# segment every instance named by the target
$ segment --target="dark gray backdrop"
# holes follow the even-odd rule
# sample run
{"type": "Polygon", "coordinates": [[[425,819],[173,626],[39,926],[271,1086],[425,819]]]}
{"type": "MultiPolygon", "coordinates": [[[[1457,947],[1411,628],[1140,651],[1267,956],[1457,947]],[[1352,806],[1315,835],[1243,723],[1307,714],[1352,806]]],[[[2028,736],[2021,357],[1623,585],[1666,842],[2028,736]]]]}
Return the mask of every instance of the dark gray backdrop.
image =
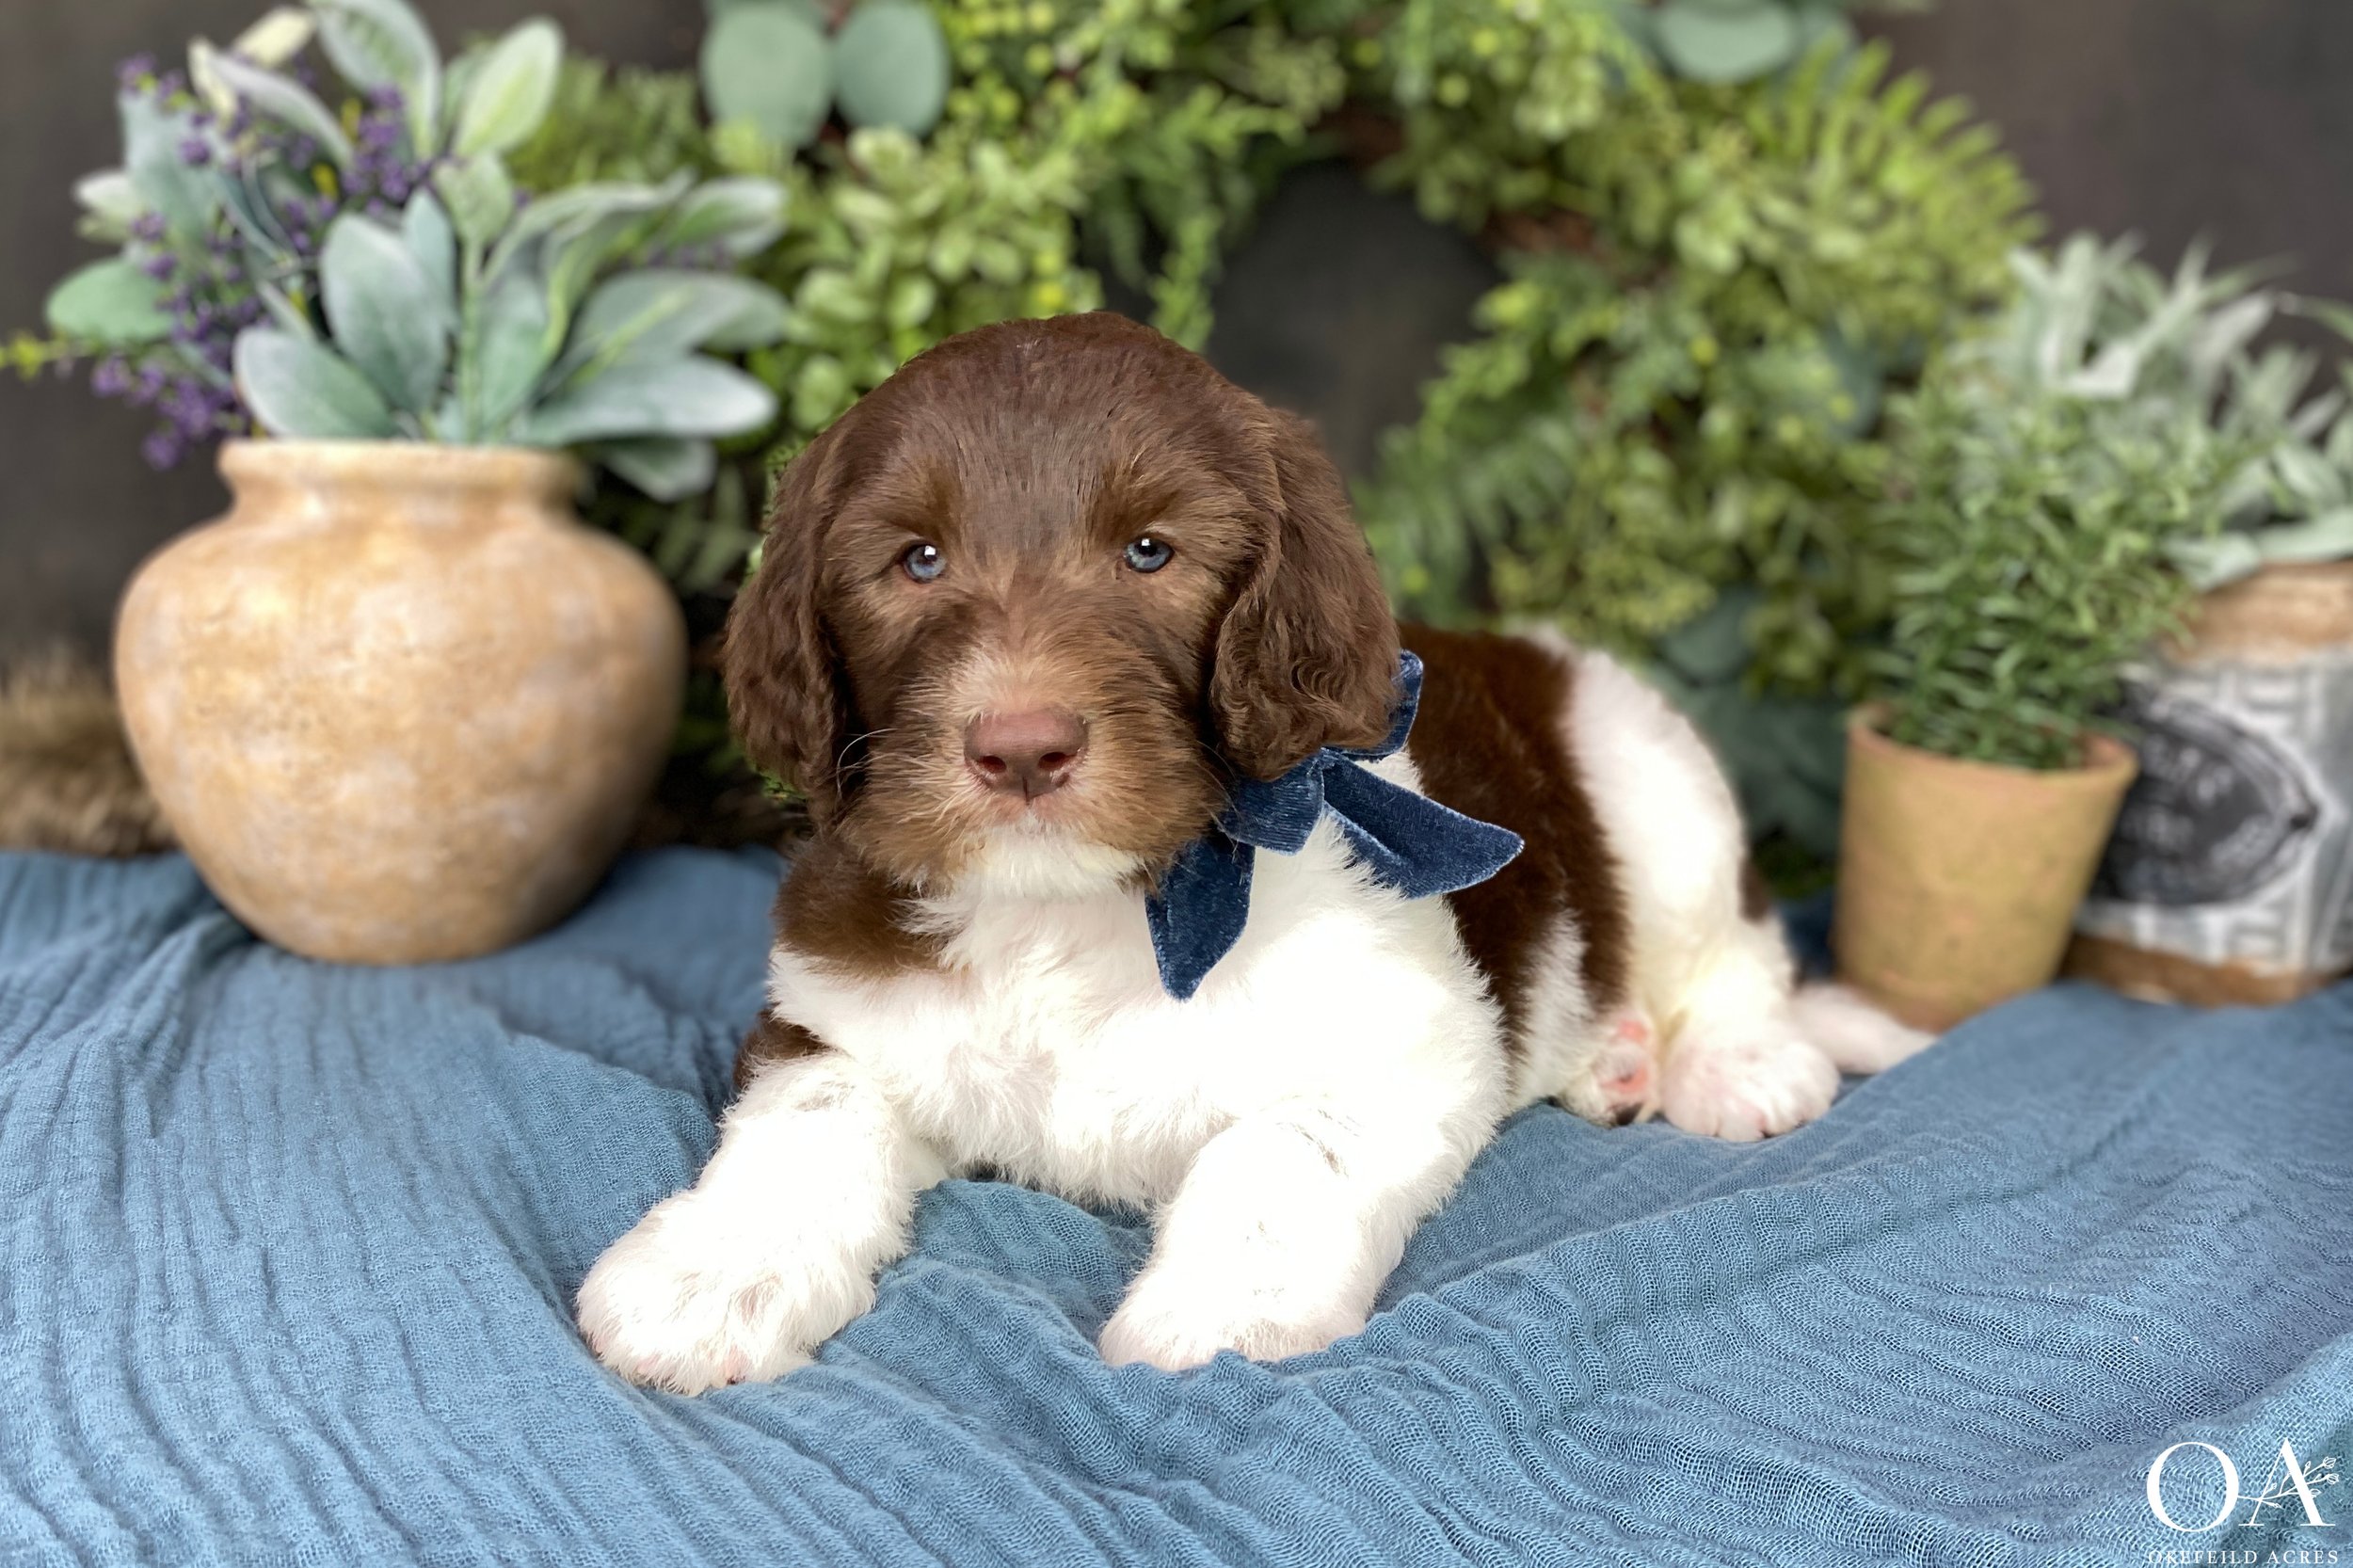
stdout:
{"type": "MultiPolygon", "coordinates": [[[[2286,256],[2293,286],[2353,297],[2353,8],[2342,0],[1946,0],[1939,12],[1881,23],[1903,63],[1929,68],[1941,88],[1967,93],[1999,127],[2041,191],[2054,228],[2140,232],[2163,262],[2202,232],[2227,263],[2286,256]]],[[[1420,225],[1406,203],[1367,196],[1344,171],[1308,170],[1288,186],[1232,266],[1211,355],[1244,384],[1318,419],[1344,464],[1361,470],[1382,426],[1408,417],[1440,344],[1464,333],[1465,311],[1488,274],[1465,241],[1420,225]]],[[[172,532],[216,512],[223,497],[200,465],[155,475],[136,455],[145,417],[73,387],[0,378],[0,657],[62,639],[93,652],[104,646],[116,595],[136,559],[172,532]]],[[[72,236],[72,180],[118,159],[111,84],[116,60],[144,50],[170,60],[192,34],[226,40],[265,7],[256,0],[0,0],[0,331],[37,325],[46,288],[93,251],[72,236]]],[[[669,66],[689,60],[702,23],[702,0],[422,0],[444,43],[534,13],[556,17],[577,46],[617,59],[669,66]]]]}

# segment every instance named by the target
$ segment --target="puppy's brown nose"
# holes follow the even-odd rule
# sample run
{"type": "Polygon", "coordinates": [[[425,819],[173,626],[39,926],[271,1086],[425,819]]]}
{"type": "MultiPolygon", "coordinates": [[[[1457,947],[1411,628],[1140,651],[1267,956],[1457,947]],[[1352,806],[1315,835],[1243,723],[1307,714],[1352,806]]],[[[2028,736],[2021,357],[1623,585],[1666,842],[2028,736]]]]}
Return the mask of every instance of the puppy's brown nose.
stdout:
{"type": "Polygon", "coordinates": [[[984,715],[968,726],[966,738],[967,761],[982,781],[992,789],[1032,799],[1051,792],[1067,782],[1087,743],[1084,722],[1068,712],[1042,710],[1016,713],[984,715]]]}

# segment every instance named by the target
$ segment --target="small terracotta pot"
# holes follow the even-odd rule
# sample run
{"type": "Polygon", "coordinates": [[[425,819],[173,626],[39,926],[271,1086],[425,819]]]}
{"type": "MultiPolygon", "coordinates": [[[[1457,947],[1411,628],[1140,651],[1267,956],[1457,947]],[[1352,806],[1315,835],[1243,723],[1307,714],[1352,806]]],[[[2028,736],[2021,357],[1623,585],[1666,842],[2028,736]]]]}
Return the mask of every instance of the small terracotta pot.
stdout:
{"type": "Polygon", "coordinates": [[[2106,737],[2092,738],[2083,768],[2046,772],[1958,760],[1898,744],[1879,728],[1883,714],[1868,708],[1850,719],[1833,945],[1842,977],[1915,1027],[1940,1031],[1989,1006],[2048,983],[2057,973],[2076,907],[2084,897],[2137,763],[2132,750],[2106,737]]]}
{"type": "Polygon", "coordinates": [[[116,672],[127,728],[145,776],[174,832],[216,895],[255,931],[314,958],[385,965],[486,953],[545,928],[574,906],[611,863],[665,758],[681,701],[686,639],[675,598],[640,555],[575,518],[576,465],[553,453],[387,442],[231,441],[219,460],[234,497],[228,516],[179,536],[143,565],[125,594],[116,634],[116,672]]]}

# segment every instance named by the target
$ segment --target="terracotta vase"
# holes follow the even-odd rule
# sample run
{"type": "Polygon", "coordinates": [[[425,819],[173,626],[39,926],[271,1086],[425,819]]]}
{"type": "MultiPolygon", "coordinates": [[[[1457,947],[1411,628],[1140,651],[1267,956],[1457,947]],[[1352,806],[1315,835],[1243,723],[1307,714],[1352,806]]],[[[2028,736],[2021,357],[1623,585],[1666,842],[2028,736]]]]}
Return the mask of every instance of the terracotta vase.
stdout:
{"type": "Polygon", "coordinates": [[[553,923],[581,901],[614,858],[665,758],[682,697],[686,637],[675,599],[645,560],[617,540],[582,526],[570,508],[579,472],[568,457],[542,452],[382,442],[231,441],[219,460],[234,499],[227,516],[177,537],[143,565],[125,594],[116,634],[115,671],[134,752],[173,831],[216,895],[256,932],[312,958],[380,965],[450,959],[493,952],[553,923]]]}
{"type": "Polygon", "coordinates": [[[1940,1031],[1994,1003],[2046,984],[2057,973],[2072,926],[2137,763],[2131,749],[2104,736],[2092,739],[2085,765],[2072,770],[2036,771],[1953,760],[1897,743],[1881,731],[1881,713],[1867,709],[1850,720],[1833,944],[1841,977],[1915,1027],[1940,1031]]]}

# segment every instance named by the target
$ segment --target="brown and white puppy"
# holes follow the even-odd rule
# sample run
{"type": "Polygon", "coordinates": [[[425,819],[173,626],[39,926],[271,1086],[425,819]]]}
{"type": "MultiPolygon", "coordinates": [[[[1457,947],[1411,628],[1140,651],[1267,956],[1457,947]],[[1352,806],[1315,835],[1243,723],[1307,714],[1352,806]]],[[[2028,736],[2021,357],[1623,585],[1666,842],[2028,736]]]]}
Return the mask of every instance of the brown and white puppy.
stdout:
{"type": "Polygon", "coordinates": [[[1228,1349],[1266,1359],[1314,1350],[1358,1329],[1415,1224],[1448,1194],[1503,1114],[1543,1097],[1603,1122],[1650,1110],[1702,1134],[1751,1139],[1794,1128],[1830,1106],[1840,1068],[1877,1070],[1923,1041],[1836,992],[1799,991],[1778,926],[1743,890],[1744,841],[1731,792],[1695,731],[1616,663],[1561,645],[1406,629],[1428,676],[1410,745],[1375,771],[1524,837],[1526,851],[1492,881],[1446,899],[1407,900],[1366,876],[1328,821],[1298,855],[1259,854],[1246,930],[1189,1000],[1164,994],[1146,931],[1145,894],[1176,852],[1208,829],[1232,779],[1276,777],[1324,745],[1373,746],[1389,728],[1400,636],[1337,475],[1303,423],[1273,411],[1147,328],[1101,314],[984,328],[920,355],[829,428],[784,476],[760,567],[732,612],[726,660],[734,713],[748,753],[805,790],[818,828],[779,894],[769,1009],[745,1044],[719,1148],[695,1187],[662,1203],[603,1256],[580,1290],[580,1322],[600,1358],[631,1379],[682,1391],[778,1375],[872,1303],[875,1272],[904,1250],[915,1194],[948,1173],[982,1167],[1080,1199],[1147,1205],[1158,1217],[1156,1251],[1100,1336],[1106,1357],[1181,1368],[1228,1349]]]}

